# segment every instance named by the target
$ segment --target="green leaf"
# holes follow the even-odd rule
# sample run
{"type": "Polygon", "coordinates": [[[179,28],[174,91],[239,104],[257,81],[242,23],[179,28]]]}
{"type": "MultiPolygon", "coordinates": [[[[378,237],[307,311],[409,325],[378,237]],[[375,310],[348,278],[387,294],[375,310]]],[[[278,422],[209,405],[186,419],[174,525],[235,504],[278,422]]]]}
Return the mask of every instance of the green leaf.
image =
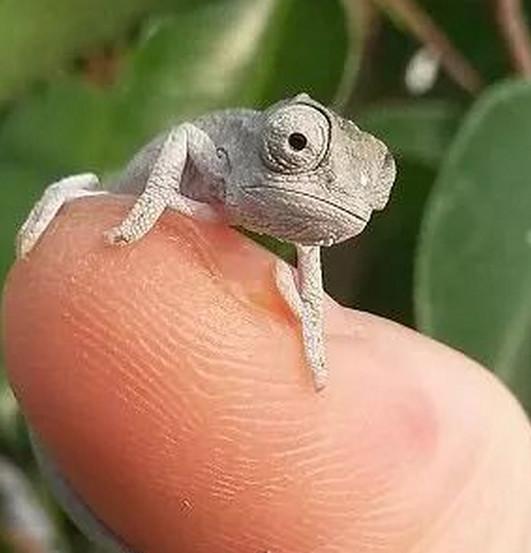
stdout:
{"type": "Polygon", "coordinates": [[[332,101],[345,73],[351,74],[358,59],[351,53],[357,51],[358,35],[350,34],[340,3],[336,0],[324,3],[317,0],[265,0],[261,3],[250,0],[220,0],[215,3],[196,3],[174,15],[155,19],[146,30],[139,48],[132,54],[115,87],[108,92],[94,89],[85,83],[66,78],[39,93],[8,116],[0,132],[0,157],[10,162],[18,160],[63,171],[70,170],[113,168],[132,154],[134,149],[158,131],[177,121],[214,109],[230,106],[262,106],[303,89],[326,103],[332,101]]]}
{"type": "MultiPolygon", "coordinates": [[[[146,141],[162,129],[176,122],[211,110],[229,106],[262,106],[286,96],[305,90],[324,102],[332,102],[338,89],[345,93],[344,75],[352,76],[356,69],[358,36],[347,22],[339,1],[297,0],[219,0],[215,2],[190,4],[171,16],[157,17],[145,28],[138,48],[131,53],[114,87],[109,90],[98,89],[85,82],[71,78],[63,78],[35,94],[7,116],[0,130],[0,162],[31,169],[36,179],[27,190],[44,186],[60,176],[81,171],[93,171],[101,175],[117,169],[146,141]]],[[[33,194],[23,195],[28,183],[12,177],[26,203],[21,210],[13,212],[20,220],[33,201],[33,194]]],[[[12,228],[0,228],[2,235],[12,239],[12,228]]],[[[4,188],[0,200],[8,193],[4,188]]]]}
{"type": "MultiPolygon", "coordinates": [[[[0,206],[0,284],[2,283],[7,272],[14,259],[14,237],[17,229],[22,221],[22,215],[27,208],[28,198],[37,199],[40,192],[39,187],[34,184],[38,181],[34,172],[30,168],[26,170],[18,166],[10,166],[0,163],[0,187],[2,194],[0,206]]],[[[9,388],[6,377],[2,370],[2,352],[0,343],[0,452],[18,456],[27,449],[25,430],[23,429],[15,398],[9,388]]]]}
{"type": "Polygon", "coordinates": [[[402,158],[432,166],[437,165],[442,159],[457,129],[462,112],[459,106],[451,102],[440,100],[423,100],[415,102],[411,101],[385,105],[374,106],[361,113],[356,120],[360,127],[383,138],[394,154],[402,158]]]}
{"type": "Polygon", "coordinates": [[[2,191],[0,205],[0,283],[2,282],[9,267],[14,260],[14,239],[16,230],[23,221],[23,214],[28,208],[28,201],[32,202],[39,198],[40,190],[38,176],[35,171],[17,166],[10,166],[6,164],[0,164],[0,187],[2,191]]]}
{"type": "MultiPolygon", "coordinates": [[[[115,129],[119,128],[119,121],[114,117],[113,102],[104,91],[74,80],[61,80],[52,87],[40,92],[9,114],[0,130],[0,161],[11,165],[18,164],[25,168],[32,167],[37,175],[41,172],[46,176],[51,174],[57,176],[69,172],[102,169],[116,157],[114,153],[118,147],[115,129]]],[[[47,183],[42,182],[41,188],[47,183]]]]}
{"type": "MultiPolygon", "coordinates": [[[[169,121],[191,117],[213,109],[238,106],[260,107],[304,90],[325,103],[333,101],[345,75],[353,77],[358,64],[360,31],[347,20],[339,2],[334,0],[324,3],[318,0],[224,0],[212,5],[196,6],[173,17],[157,18],[146,31],[147,39],[133,56],[129,67],[120,83],[121,103],[143,126],[146,132],[153,132],[167,125],[169,121]]],[[[351,77],[350,88],[355,83],[351,77]]]]}
{"type": "Polygon", "coordinates": [[[485,93],[470,112],[455,141],[443,166],[425,214],[417,262],[416,307],[419,327],[427,333],[464,351],[489,367],[508,383],[527,407],[531,409],[531,157],[529,147],[531,143],[531,82],[510,82],[495,87],[485,93]]]}
{"type": "Polygon", "coordinates": [[[160,9],[173,3],[169,0],[115,0],[111,2],[103,0],[3,0],[0,4],[0,104],[22,89],[24,85],[33,79],[46,76],[51,77],[67,62],[80,53],[105,41],[114,39],[149,10],[160,9]]]}
{"type": "Polygon", "coordinates": [[[413,254],[417,244],[418,230],[424,205],[434,179],[434,169],[404,159],[400,162],[397,181],[393,188],[389,204],[383,212],[375,214],[368,227],[359,238],[324,251],[324,264],[327,289],[330,294],[343,304],[375,313],[409,325],[413,324],[413,254]]]}
{"type": "Polygon", "coordinates": [[[446,101],[422,100],[372,106],[354,117],[357,125],[383,139],[397,158],[398,173],[389,204],[383,212],[377,214],[359,239],[325,252],[325,267],[328,290],[342,303],[380,314],[409,325],[413,324],[413,258],[417,243],[418,231],[425,202],[435,177],[435,166],[444,155],[457,125],[461,110],[456,104],[446,101]]]}

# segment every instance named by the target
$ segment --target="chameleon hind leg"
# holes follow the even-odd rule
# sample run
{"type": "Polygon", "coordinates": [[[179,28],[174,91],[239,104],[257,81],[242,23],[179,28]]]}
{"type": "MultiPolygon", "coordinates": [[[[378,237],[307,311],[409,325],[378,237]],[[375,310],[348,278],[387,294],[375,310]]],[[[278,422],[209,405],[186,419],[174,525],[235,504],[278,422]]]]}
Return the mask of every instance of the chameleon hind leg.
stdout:
{"type": "Polygon", "coordinates": [[[35,204],[26,220],[21,227],[16,238],[16,252],[17,258],[24,258],[31,250],[65,203],[77,198],[107,193],[100,189],[100,183],[98,177],[90,172],[67,177],[56,182],[47,187],[39,201],[35,204]]]}
{"type": "Polygon", "coordinates": [[[300,320],[304,352],[306,361],[312,373],[315,388],[318,392],[325,387],[328,380],[328,371],[326,363],[323,329],[324,325],[323,306],[323,289],[319,246],[297,246],[297,279],[290,267],[282,260],[277,261],[275,278],[278,290],[294,314],[300,320]]]}

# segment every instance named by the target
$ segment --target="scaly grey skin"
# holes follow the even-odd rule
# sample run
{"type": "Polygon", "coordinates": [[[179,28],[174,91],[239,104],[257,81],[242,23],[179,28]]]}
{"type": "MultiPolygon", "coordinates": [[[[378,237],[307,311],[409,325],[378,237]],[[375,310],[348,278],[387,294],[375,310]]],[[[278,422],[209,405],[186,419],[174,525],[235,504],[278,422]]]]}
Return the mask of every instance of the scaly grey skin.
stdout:
{"type": "MultiPolygon", "coordinates": [[[[280,102],[263,111],[235,110],[217,112],[178,126],[154,139],[137,154],[119,177],[103,191],[96,175],[85,174],[68,177],[48,187],[21,228],[17,238],[17,254],[20,259],[27,255],[65,202],[75,198],[107,193],[134,194],[139,198],[120,225],[106,232],[106,239],[113,244],[127,244],[138,240],[149,231],[167,207],[201,220],[222,221],[295,243],[298,255],[297,276],[284,262],[278,261],[276,276],[278,288],[292,310],[300,318],[305,355],[312,372],[316,389],[324,388],[327,379],[323,335],[323,293],[319,248],[346,240],[360,233],[366,226],[372,211],[385,207],[395,176],[395,165],[392,157],[383,143],[304,94],[280,102]]],[[[41,466],[61,504],[84,531],[103,548],[114,553],[125,553],[130,551],[90,510],[62,476],[33,436],[33,444],[41,466]]]]}
{"type": "MultiPolygon", "coordinates": [[[[279,290],[301,322],[304,351],[317,391],[325,387],[327,379],[323,334],[323,294],[319,248],[346,240],[360,233],[368,222],[372,211],[382,209],[387,202],[395,176],[395,162],[383,143],[304,94],[300,94],[293,98],[279,102],[264,111],[232,110],[217,112],[177,126],[154,139],[136,155],[117,179],[108,185],[109,192],[138,195],[137,201],[121,224],[105,233],[106,239],[113,244],[128,244],[141,238],[153,227],[167,207],[201,220],[222,221],[294,243],[297,247],[298,261],[296,282],[287,266],[278,261],[277,282],[279,290]]],[[[64,203],[75,198],[105,193],[95,175],[84,174],[66,178],[49,186],[19,231],[17,242],[17,256],[26,256],[64,203]]]]}

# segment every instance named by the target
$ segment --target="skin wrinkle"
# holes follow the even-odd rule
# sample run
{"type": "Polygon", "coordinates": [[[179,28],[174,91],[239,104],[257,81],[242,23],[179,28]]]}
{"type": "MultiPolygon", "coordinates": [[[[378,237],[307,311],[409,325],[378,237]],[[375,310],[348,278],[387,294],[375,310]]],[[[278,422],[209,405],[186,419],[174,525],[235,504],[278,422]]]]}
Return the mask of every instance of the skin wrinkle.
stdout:
{"type": "MultiPolygon", "coordinates": [[[[214,252],[197,228],[192,222],[191,220],[186,219],[187,224],[185,228],[189,233],[179,233],[179,239],[176,245],[180,248],[182,247],[182,243],[185,239],[190,251],[194,253],[198,262],[196,266],[207,270],[211,275],[213,277],[221,277],[222,273],[219,262],[214,252]]],[[[161,232],[167,232],[167,230],[163,227],[161,232]]]]}
{"type": "MultiPolygon", "coordinates": [[[[211,277],[216,278],[218,284],[225,285],[235,299],[244,303],[249,304],[249,302],[245,294],[236,294],[234,288],[235,287],[230,288],[230,281],[224,278],[220,263],[219,264],[218,256],[214,250],[206,244],[204,238],[202,238],[197,240],[197,248],[195,248],[194,257],[206,264],[211,277]]],[[[197,231],[193,224],[186,224],[186,228],[190,228],[193,229],[191,236],[201,235],[197,231]]],[[[164,305],[161,305],[162,309],[164,309],[164,305]]],[[[152,313],[154,317],[157,313],[152,313]]],[[[186,223],[190,223],[187,219],[186,223]]],[[[124,298],[125,302],[128,298],[124,298]]]]}
{"type": "MultiPolygon", "coordinates": [[[[211,277],[216,279],[216,284],[225,288],[230,295],[238,302],[246,307],[253,306],[257,307],[266,312],[271,316],[276,318],[276,314],[271,312],[266,305],[259,301],[261,294],[251,294],[248,286],[245,288],[234,284],[232,280],[225,277],[232,267],[230,260],[223,261],[220,257],[220,250],[214,250],[206,239],[193,222],[187,219],[187,228],[191,231],[189,236],[193,236],[193,242],[194,246],[191,249],[200,261],[199,266],[205,266],[209,272],[211,277]]],[[[246,244],[243,248],[231,248],[231,256],[242,255],[242,249],[249,250],[246,244]]],[[[171,231],[165,219],[161,226],[164,232],[171,231]]],[[[224,225],[214,224],[217,230],[224,232],[226,229],[224,225]]],[[[180,232],[179,238],[176,242],[182,239],[180,232]]],[[[183,243],[177,244],[181,249],[183,243]]],[[[228,248],[223,248],[224,254],[228,248]]],[[[268,264],[273,267],[272,263],[268,264]]],[[[234,241],[232,240],[231,247],[234,241]]]]}
{"type": "Polygon", "coordinates": [[[359,215],[350,210],[346,209],[345,207],[313,194],[308,193],[298,190],[293,190],[285,188],[281,188],[274,186],[248,186],[242,189],[246,191],[251,190],[275,190],[279,192],[283,193],[287,192],[291,194],[300,195],[314,200],[318,203],[320,202],[340,211],[348,215],[365,223],[369,222],[359,215]]]}

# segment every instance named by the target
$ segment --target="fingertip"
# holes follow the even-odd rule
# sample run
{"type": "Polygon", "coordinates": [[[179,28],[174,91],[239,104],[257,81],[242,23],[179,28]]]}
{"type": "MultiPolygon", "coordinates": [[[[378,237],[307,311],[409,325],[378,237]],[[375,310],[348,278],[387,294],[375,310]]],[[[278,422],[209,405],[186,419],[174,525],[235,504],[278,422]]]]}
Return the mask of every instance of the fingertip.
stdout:
{"type": "Polygon", "coordinates": [[[463,551],[488,551],[485,536],[503,509],[510,509],[519,485],[526,496],[516,522],[503,534],[508,544],[525,538],[523,509],[531,494],[524,472],[529,463],[528,427],[509,396],[472,361],[409,330],[370,315],[347,311],[327,299],[326,326],[330,378],[325,389],[316,395],[304,361],[298,324],[274,287],[275,258],[224,225],[201,224],[170,213],[144,239],[123,249],[106,244],[101,234],[119,222],[132,202],[117,198],[94,198],[71,203],[26,260],[16,264],[7,282],[4,303],[6,354],[10,377],[27,417],[80,495],[100,517],[138,551],[243,552],[300,553],[334,551],[409,551],[423,542],[422,551],[450,551],[457,542],[463,551]],[[509,422],[513,453],[502,449],[503,427],[498,417],[509,422]],[[455,507],[440,531],[433,534],[433,522],[455,507]],[[506,470],[519,473],[503,491],[506,470]],[[471,533],[461,522],[473,518],[476,522],[471,533]],[[478,515],[474,503],[480,501],[489,506],[478,515]]]}

